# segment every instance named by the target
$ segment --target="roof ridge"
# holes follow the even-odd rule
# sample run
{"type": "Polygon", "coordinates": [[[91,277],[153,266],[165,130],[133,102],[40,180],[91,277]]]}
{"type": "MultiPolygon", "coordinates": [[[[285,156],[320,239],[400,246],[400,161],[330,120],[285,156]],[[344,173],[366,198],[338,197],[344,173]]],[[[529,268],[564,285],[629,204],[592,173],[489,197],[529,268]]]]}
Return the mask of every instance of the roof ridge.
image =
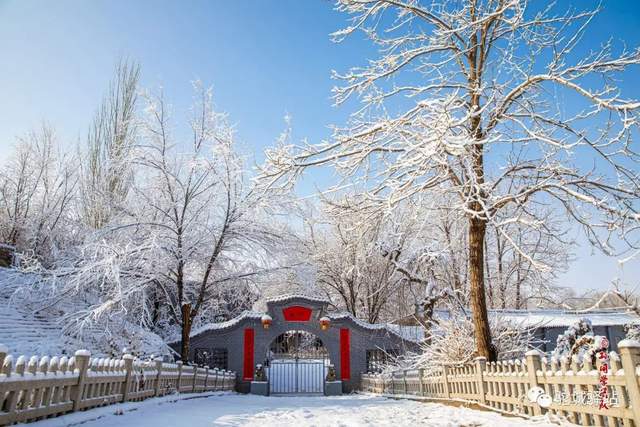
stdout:
{"type": "Polygon", "coordinates": [[[305,299],[316,302],[321,302],[329,304],[331,302],[327,298],[315,296],[310,295],[302,293],[290,293],[286,294],[283,294],[279,296],[276,296],[265,299],[267,303],[274,302],[281,302],[290,299],[305,299]]]}

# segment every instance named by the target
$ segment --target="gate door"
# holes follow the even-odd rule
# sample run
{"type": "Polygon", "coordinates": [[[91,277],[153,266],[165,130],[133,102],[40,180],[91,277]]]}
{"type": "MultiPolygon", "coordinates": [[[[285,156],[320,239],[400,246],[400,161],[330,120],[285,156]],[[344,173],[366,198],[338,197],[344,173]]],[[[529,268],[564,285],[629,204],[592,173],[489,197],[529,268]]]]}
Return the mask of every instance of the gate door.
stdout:
{"type": "Polygon", "coordinates": [[[271,394],[284,394],[288,393],[299,394],[322,394],[324,390],[324,381],[326,374],[326,366],[328,362],[328,354],[320,339],[310,333],[302,331],[289,331],[275,338],[269,349],[268,358],[269,364],[267,372],[271,394]]]}
{"type": "Polygon", "coordinates": [[[325,366],[323,361],[319,360],[310,360],[299,359],[290,361],[282,360],[275,360],[270,363],[269,374],[270,372],[270,394],[276,394],[296,393],[299,394],[322,394],[324,390],[325,366]]]}

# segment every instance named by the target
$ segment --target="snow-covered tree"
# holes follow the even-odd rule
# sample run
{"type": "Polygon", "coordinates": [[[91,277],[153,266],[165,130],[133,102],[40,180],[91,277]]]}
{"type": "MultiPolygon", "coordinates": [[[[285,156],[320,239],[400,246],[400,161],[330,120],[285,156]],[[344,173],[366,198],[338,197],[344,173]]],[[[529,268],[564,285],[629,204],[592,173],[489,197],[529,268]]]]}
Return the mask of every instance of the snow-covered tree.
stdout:
{"type": "Polygon", "coordinates": [[[280,267],[278,261],[279,245],[287,238],[287,229],[269,215],[278,202],[276,191],[256,191],[240,154],[234,130],[225,114],[214,110],[211,91],[197,82],[187,140],[175,134],[169,106],[161,94],[146,94],[146,115],[140,124],[141,140],[127,161],[134,166],[128,200],[102,227],[88,234],[80,248],[59,259],[54,269],[31,269],[44,277],[29,288],[33,296],[45,304],[55,304],[63,299],[74,300],[74,307],[67,309],[65,319],[68,325],[91,328],[108,320],[144,326],[166,335],[177,328],[182,336],[181,358],[188,360],[189,338],[194,323],[218,319],[227,312],[237,313],[237,308],[248,308],[261,291],[255,285],[262,280],[273,280],[273,271],[280,267]]]}
{"type": "Polygon", "coordinates": [[[337,106],[357,98],[362,102],[345,127],[336,127],[331,141],[297,146],[286,142],[269,151],[261,174],[266,185],[291,184],[306,168],[329,164],[358,185],[361,206],[377,211],[390,209],[417,194],[430,194],[449,201],[449,210],[466,223],[470,299],[478,354],[493,360],[497,354],[492,347],[485,292],[485,245],[488,226],[493,227],[513,249],[537,269],[549,269],[544,261],[532,258],[530,252],[511,237],[505,227],[514,223],[539,231],[550,209],[567,216],[572,223],[581,225],[592,244],[609,254],[615,252],[609,237],[617,233],[624,243],[633,245],[639,218],[637,201],[640,194],[637,167],[639,160],[633,137],[637,130],[640,101],[623,96],[615,81],[623,72],[640,63],[640,50],[616,49],[611,42],[585,48],[580,42],[600,10],[564,11],[554,4],[548,6],[523,0],[408,1],[402,0],[337,0],[337,9],[351,16],[350,25],[333,34],[337,43],[360,30],[379,48],[379,56],[344,73],[334,73],[341,84],[334,91],[337,106]],[[563,100],[572,99],[569,108],[563,100]]]}
{"type": "Polygon", "coordinates": [[[138,126],[137,120],[138,86],[141,68],[135,63],[121,60],[116,67],[109,89],[95,115],[86,139],[86,147],[79,148],[84,161],[80,162],[81,172],[80,212],[86,226],[95,229],[105,226],[118,211],[123,208],[132,182],[133,172],[131,162],[136,142],[138,126]]]}
{"type": "MultiPolygon", "coordinates": [[[[485,246],[485,270],[488,301],[490,308],[527,308],[530,300],[540,300],[557,301],[558,286],[554,283],[558,275],[567,270],[569,261],[571,241],[566,237],[558,218],[549,215],[540,215],[543,220],[538,228],[529,227],[515,222],[496,228],[488,225],[485,246]],[[547,268],[536,268],[535,263],[544,263],[547,268]],[[509,238],[517,244],[510,244],[509,238]],[[523,252],[529,256],[523,256],[523,252]]],[[[499,214],[506,219],[510,216],[509,211],[499,214]]]]}
{"type": "Polygon", "coordinates": [[[0,168],[0,243],[6,243],[15,247],[17,251],[48,265],[52,264],[57,252],[65,247],[73,239],[72,214],[72,205],[75,195],[77,176],[74,171],[72,158],[62,151],[52,128],[44,123],[40,129],[32,131],[24,137],[18,139],[15,152],[0,168]]]}
{"type": "Polygon", "coordinates": [[[380,247],[390,245],[395,248],[408,249],[420,236],[415,223],[412,224],[409,215],[398,213],[392,221],[387,221],[383,216],[369,217],[364,222],[361,213],[349,209],[347,201],[327,202],[321,219],[315,221],[311,218],[304,219],[308,226],[306,232],[308,237],[306,246],[316,273],[316,284],[337,306],[346,310],[355,316],[374,324],[384,319],[393,319],[413,312],[413,304],[409,304],[409,313],[406,312],[407,307],[397,307],[398,303],[394,297],[408,283],[403,276],[395,273],[395,266],[383,253],[380,247]]]}

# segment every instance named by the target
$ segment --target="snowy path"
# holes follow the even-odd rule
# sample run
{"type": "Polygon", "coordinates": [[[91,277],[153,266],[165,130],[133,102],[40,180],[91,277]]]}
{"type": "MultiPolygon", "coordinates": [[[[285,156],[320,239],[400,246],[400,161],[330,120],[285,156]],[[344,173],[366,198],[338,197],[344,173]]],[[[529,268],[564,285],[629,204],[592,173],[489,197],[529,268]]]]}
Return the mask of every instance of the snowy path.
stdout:
{"type": "Polygon", "coordinates": [[[407,400],[395,400],[363,395],[352,395],[337,397],[265,397],[231,394],[225,394],[194,398],[176,401],[173,396],[136,403],[112,406],[30,424],[31,427],[60,427],[65,426],[100,427],[184,427],[249,426],[262,427],[275,426],[279,427],[328,426],[391,426],[395,427],[410,426],[461,426],[470,427],[545,426],[558,425],[540,421],[536,422],[504,417],[495,413],[407,400]],[[114,415],[119,408],[125,411],[123,415],[114,415]]]}

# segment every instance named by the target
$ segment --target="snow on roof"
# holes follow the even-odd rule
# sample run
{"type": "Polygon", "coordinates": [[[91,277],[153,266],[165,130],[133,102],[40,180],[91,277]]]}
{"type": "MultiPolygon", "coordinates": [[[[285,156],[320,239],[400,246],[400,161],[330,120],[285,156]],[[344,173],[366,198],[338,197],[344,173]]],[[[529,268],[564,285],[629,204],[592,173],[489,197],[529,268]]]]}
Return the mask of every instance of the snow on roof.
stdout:
{"type": "Polygon", "coordinates": [[[280,296],[270,298],[265,301],[268,303],[277,303],[286,301],[294,299],[300,299],[327,304],[331,302],[329,300],[321,297],[305,295],[303,294],[285,294],[280,296]]]}
{"type": "MultiPolygon", "coordinates": [[[[590,319],[594,327],[603,326],[622,326],[632,323],[640,323],[640,316],[629,310],[623,309],[601,309],[585,311],[577,311],[557,309],[535,309],[527,310],[505,309],[492,309],[487,311],[490,317],[498,317],[503,320],[508,321],[517,326],[528,328],[539,328],[543,327],[550,328],[556,327],[561,328],[566,328],[573,325],[583,318],[590,319]]],[[[448,310],[436,310],[436,317],[446,320],[449,316],[448,310]]]]}
{"type": "MultiPolygon", "coordinates": [[[[238,316],[234,318],[224,322],[212,323],[208,323],[200,327],[195,329],[191,331],[190,337],[194,337],[208,331],[213,330],[219,330],[229,328],[235,326],[245,319],[255,319],[260,320],[265,313],[261,312],[249,311],[245,311],[238,316]]],[[[174,341],[173,343],[178,341],[174,341]]]]}
{"type": "Polygon", "coordinates": [[[371,324],[355,317],[350,312],[336,312],[332,313],[328,313],[328,317],[333,320],[337,320],[348,319],[352,321],[362,328],[372,330],[384,330],[395,335],[404,340],[415,342],[420,342],[424,337],[424,333],[420,334],[415,331],[413,327],[411,327],[411,331],[398,325],[386,324],[371,324]]]}
{"type": "MultiPolygon", "coordinates": [[[[410,327],[388,324],[372,324],[356,318],[351,313],[345,312],[331,312],[326,315],[332,320],[338,320],[347,319],[351,320],[359,326],[365,329],[374,330],[385,330],[405,340],[415,342],[420,342],[424,337],[424,332],[420,327],[408,326],[410,327]]],[[[208,331],[216,330],[216,331],[233,327],[237,325],[244,319],[250,319],[261,320],[266,313],[251,311],[245,311],[236,318],[223,322],[206,324],[192,331],[190,337],[192,338],[208,331]]],[[[298,294],[290,298],[301,298],[298,294]]],[[[172,344],[176,343],[180,340],[176,340],[169,343],[172,344]]]]}
{"type": "Polygon", "coordinates": [[[585,312],[554,309],[541,309],[537,310],[490,310],[488,315],[498,317],[524,327],[568,327],[574,324],[579,320],[583,318],[587,318],[591,320],[593,326],[622,326],[631,323],[636,323],[640,322],[640,316],[630,311],[626,310],[604,309],[585,312]]]}
{"type": "Polygon", "coordinates": [[[420,325],[410,326],[391,324],[387,324],[387,327],[395,331],[395,333],[403,338],[403,339],[417,343],[422,342],[425,338],[425,331],[424,327],[420,325]]]}

